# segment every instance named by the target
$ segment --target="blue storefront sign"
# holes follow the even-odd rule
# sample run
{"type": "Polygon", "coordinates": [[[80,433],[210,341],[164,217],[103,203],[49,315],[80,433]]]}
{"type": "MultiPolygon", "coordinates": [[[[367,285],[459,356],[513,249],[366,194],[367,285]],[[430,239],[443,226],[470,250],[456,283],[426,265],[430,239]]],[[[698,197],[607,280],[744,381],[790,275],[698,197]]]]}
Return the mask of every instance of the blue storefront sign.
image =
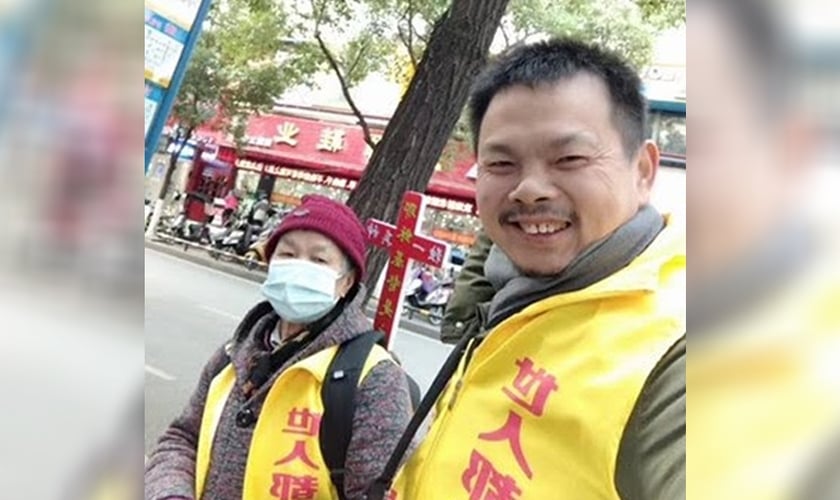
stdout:
{"type": "Polygon", "coordinates": [[[211,0],[145,0],[145,62],[144,74],[145,88],[144,103],[145,115],[144,119],[145,131],[145,170],[149,169],[149,163],[155,150],[166,120],[170,113],[185,73],[189,59],[200,34],[211,0]]]}

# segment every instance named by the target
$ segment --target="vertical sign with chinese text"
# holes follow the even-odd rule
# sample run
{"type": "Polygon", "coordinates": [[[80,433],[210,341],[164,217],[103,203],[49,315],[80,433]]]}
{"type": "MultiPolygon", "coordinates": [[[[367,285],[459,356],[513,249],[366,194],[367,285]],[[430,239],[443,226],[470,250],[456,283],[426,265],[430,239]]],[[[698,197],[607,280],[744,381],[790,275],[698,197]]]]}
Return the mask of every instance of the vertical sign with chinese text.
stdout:
{"type": "Polygon", "coordinates": [[[145,167],[147,171],[151,157],[154,152],[165,121],[169,114],[182,81],[191,54],[199,35],[210,4],[210,0],[145,0],[145,34],[144,81],[145,85],[144,106],[145,154],[145,167]]]}

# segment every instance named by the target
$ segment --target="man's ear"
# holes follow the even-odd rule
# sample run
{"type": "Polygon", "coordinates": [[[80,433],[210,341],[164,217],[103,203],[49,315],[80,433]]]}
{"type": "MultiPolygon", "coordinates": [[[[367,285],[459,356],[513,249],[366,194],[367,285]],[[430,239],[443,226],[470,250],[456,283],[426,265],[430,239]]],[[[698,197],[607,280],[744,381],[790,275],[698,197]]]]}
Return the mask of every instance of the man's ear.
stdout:
{"type": "Polygon", "coordinates": [[[658,148],[654,141],[650,140],[646,140],[639,151],[633,167],[636,171],[636,177],[637,189],[639,196],[640,205],[648,204],[651,198],[651,194],[658,171],[660,158],[660,153],[658,148]]]}

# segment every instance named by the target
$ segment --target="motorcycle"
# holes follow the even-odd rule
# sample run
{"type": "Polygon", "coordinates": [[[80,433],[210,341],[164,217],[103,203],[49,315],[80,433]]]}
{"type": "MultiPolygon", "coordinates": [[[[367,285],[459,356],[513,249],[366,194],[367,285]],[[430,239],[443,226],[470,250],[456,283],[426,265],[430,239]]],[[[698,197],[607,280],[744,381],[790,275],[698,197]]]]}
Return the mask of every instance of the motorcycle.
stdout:
{"type": "MultiPolygon", "coordinates": [[[[199,243],[207,239],[207,228],[206,223],[191,220],[187,220],[186,213],[182,212],[175,216],[170,223],[164,226],[164,232],[173,237],[190,242],[199,243]]],[[[185,251],[190,247],[186,242],[184,246],[185,251]]]]}
{"type": "Polygon", "coordinates": [[[404,313],[411,319],[416,312],[425,316],[432,325],[439,326],[442,322],[444,313],[446,306],[454,291],[454,281],[449,279],[440,282],[436,282],[429,291],[425,291],[423,280],[418,276],[411,281],[406,291],[404,313]]]}
{"type": "Polygon", "coordinates": [[[211,248],[210,255],[217,259],[221,256],[220,251],[229,252],[241,256],[245,255],[250,247],[256,232],[254,226],[248,222],[247,217],[242,217],[230,223],[226,231],[215,234],[211,228],[211,248]]]}

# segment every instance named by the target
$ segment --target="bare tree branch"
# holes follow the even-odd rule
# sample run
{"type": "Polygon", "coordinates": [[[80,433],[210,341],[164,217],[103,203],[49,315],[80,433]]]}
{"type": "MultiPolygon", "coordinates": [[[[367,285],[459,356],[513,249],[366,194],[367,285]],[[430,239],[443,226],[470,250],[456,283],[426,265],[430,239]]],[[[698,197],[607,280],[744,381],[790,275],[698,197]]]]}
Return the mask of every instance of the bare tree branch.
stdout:
{"type": "Polygon", "coordinates": [[[510,35],[508,35],[504,29],[503,25],[500,25],[506,46],[505,50],[508,51],[526,44],[531,37],[543,33],[538,29],[529,29],[520,35],[515,33],[510,35]]]}
{"type": "Polygon", "coordinates": [[[376,144],[373,140],[370,132],[370,128],[364,116],[355,103],[350,93],[348,84],[336,60],[324,42],[320,34],[316,32],[315,37],[330,66],[336,75],[339,81],[341,87],[342,93],[351,109],[358,120],[363,132],[364,140],[371,148],[375,148],[376,144]]]}
{"type": "Polygon", "coordinates": [[[449,9],[447,9],[435,20],[432,27],[428,29],[425,35],[421,35],[417,30],[414,30],[413,23],[411,27],[415,37],[422,42],[425,46],[429,45],[430,38],[435,26],[436,26],[446,18],[449,16],[449,9]]]}
{"type": "Polygon", "coordinates": [[[407,51],[411,63],[415,72],[419,63],[416,55],[414,39],[416,35],[413,23],[414,17],[413,1],[409,0],[407,9],[401,15],[396,24],[398,37],[400,41],[407,51]],[[405,22],[406,27],[405,29],[402,23],[405,22]]]}
{"type": "Polygon", "coordinates": [[[499,28],[504,40],[506,50],[507,49],[509,49],[511,44],[509,35],[508,34],[506,29],[505,28],[505,24],[506,24],[503,20],[500,24],[499,28]]]}
{"type": "Polygon", "coordinates": [[[409,31],[408,35],[405,34],[402,26],[398,25],[398,35],[401,41],[405,47],[409,55],[410,60],[414,70],[416,71],[418,64],[417,58],[414,53],[413,45],[411,40],[412,34],[411,36],[412,28],[409,26],[408,32],[409,31]]]}
{"type": "Polygon", "coordinates": [[[187,93],[181,102],[188,104],[189,109],[187,118],[180,116],[177,117],[179,122],[186,122],[188,127],[194,127],[199,119],[198,118],[200,111],[199,106],[200,104],[199,99],[196,93],[187,93]]]}
{"type": "Polygon", "coordinates": [[[415,37],[422,42],[423,42],[423,44],[427,46],[429,43],[429,37],[430,33],[426,35],[425,36],[420,34],[421,33],[415,31],[415,37]]]}
{"type": "Polygon", "coordinates": [[[368,47],[370,40],[365,40],[363,44],[359,48],[357,52],[356,56],[350,65],[346,72],[347,79],[351,78],[358,64],[368,47]]]}
{"type": "Polygon", "coordinates": [[[514,45],[519,45],[527,43],[530,38],[541,33],[541,30],[536,28],[532,28],[525,32],[525,33],[518,42],[515,42],[514,45]]]}
{"type": "Polygon", "coordinates": [[[412,0],[408,0],[408,47],[411,61],[413,66],[413,70],[416,72],[417,67],[418,63],[415,53],[413,36],[415,31],[413,22],[414,18],[414,5],[412,0]]]}
{"type": "Polygon", "coordinates": [[[315,25],[315,32],[318,33],[320,32],[320,25],[323,19],[324,11],[326,7],[325,2],[318,3],[317,0],[309,0],[312,8],[312,13],[314,17],[315,25]]]}

